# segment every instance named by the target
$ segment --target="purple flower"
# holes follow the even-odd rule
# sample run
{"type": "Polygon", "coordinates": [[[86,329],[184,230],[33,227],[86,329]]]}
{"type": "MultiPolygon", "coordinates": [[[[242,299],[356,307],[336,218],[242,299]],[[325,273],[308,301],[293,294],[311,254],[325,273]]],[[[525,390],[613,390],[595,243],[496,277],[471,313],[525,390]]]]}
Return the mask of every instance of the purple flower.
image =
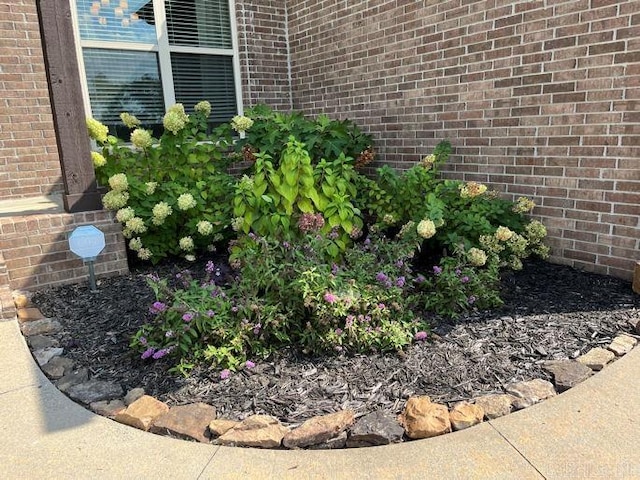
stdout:
{"type": "Polygon", "coordinates": [[[414,279],[415,283],[420,284],[424,283],[426,280],[426,278],[421,274],[420,274],[414,279]]]}
{"type": "Polygon", "coordinates": [[[150,347],[142,353],[141,358],[142,359],[146,359],[150,357],[155,353],[155,349],[151,347],[150,347]]]}
{"type": "Polygon", "coordinates": [[[239,310],[240,309],[236,306],[233,306],[231,309],[231,310],[233,313],[237,313],[239,310]]]}
{"type": "Polygon", "coordinates": [[[334,263],[333,265],[332,263],[331,273],[336,276],[339,270],[338,266],[334,263]]]}
{"type": "Polygon", "coordinates": [[[424,331],[420,331],[414,334],[414,340],[418,341],[422,341],[426,339],[427,337],[427,333],[424,331]]]}
{"type": "Polygon", "coordinates": [[[378,272],[376,275],[376,280],[382,283],[384,283],[388,278],[386,274],[382,272],[378,272]]]}
{"type": "Polygon", "coordinates": [[[147,345],[147,341],[146,337],[143,336],[139,338],[139,343],[144,346],[145,345],[147,345]]]}
{"type": "Polygon", "coordinates": [[[339,232],[338,234],[337,228],[334,227],[328,235],[328,238],[332,240],[334,240],[338,238],[339,236],[339,232]]]}
{"type": "Polygon", "coordinates": [[[380,303],[379,305],[378,303],[378,307],[380,310],[384,310],[386,307],[384,303],[380,303]]]}
{"type": "Polygon", "coordinates": [[[167,349],[161,349],[154,353],[152,357],[157,360],[163,357],[169,353],[167,349]]]}
{"type": "Polygon", "coordinates": [[[343,330],[339,328],[338,328],[335,331],[336,335],[340,336],[341,334],[342,336],[343,330]]]}
{"type": "Polygon", "coordinates": [[[262,328],[261,323],[257,323],[259,324],[255,324],[253,330],[254,335],[258,336],[262,328]]]}
{"type": "Polygon", "coordinates": [[[398,277],[396,281],[396,286],[400,287],[401,288],[405,286],[406,280],[404,276],[400,276],[402,277],[398,277]]]}
{"type": "Polygon", "coordinates": [[[211,317],[215,316],[215,312],[212,310],[208,310],[206,313],[207,316],[211,318],[211,317]]]}
{"type": "Polygon", "coordinates": [[[443,271],[441,267],[438,266],[434,266],[433,269],[434,274],[436,275],[440,275],[442,272],[443,271]]]}
{"type": "Polygon", "coordinates": [[[477,300],[475,296],[471,295],[473,296],[468,297],[468,299],[467,300],[470,305],[473,305],[476,301],[477,300]]]}
{"type": "Polygon", "coordinates": [[[395,262],[397,263],[395,264],[397,268],[402,268],[404,265],[403,259],[402,261],[401,259],[395,262]]]}
{"type": "Polygon", "coordinates": [[[215,264],[212,262],[214,261],[209,260],[206,265],[205,269],[207,273],[213,273],[215,270],[215,264]]]}
{"type": "Polygon", "coordinates": [[[225,379],[229,378],[229,377],[231,373],[229,369],[225,369],[220,372],[220,378],[224,380],[225,379]]]}
{"type": "Polygon", "coordinates": [[[282,244],[283,248],[288,249],[290,248],[290,243],[286,241],[285,240],[282,244]]]}
{"type": "Polygon", "coordinates": [[[348,315],[345,320],[345,328],[347,328],[347,329],[352,327],[355,317],[352,315],[348,315]]]}
{"type": "Polygon", "coordinates": [[[460,269],[458,267],[455,271],[455,274],[458,276],[462,273],[460,269]]]}
{"type": "Polygon", "coordinates": [[[190,312],[186,313],[182,316],[183,321],[188,322],[192,321],[194,317],[194,314],[190,312]]]}
{"type": "Polygon", "coordinates": [[[152,304],[152,305],[149,310],[151,314],[158,314],[165,311],[167,309],[167,305],[162,302],[158,301],[157,301],[152,304]]]}
{"type": "Polygon", "coordinates": [[[332,293],[330,292],[328,292],[324,294],[324,297],[323,297],[326,302],[331,304],[335,303],[338,299],[338,297],[332,293]]]}
{"type": "Polygon", "coordinates": [[[468,283],[470,280],[468,276],[463,276],[460,281],[464,284],[464,283],[468,283]]]}
{"type": "Polygon", "coordinates": [[[368,239],[365,239],[364,243],[366,246],[370,245],[371,241],[370,238],[366,238],[368,239]]]}
{"type": "Polygon", "coordinates": [[[255,363],[249,360],[247,360],[245,364],[245,366],[247,369],[251,369],[255,367],[256,365],[255,363]]]}

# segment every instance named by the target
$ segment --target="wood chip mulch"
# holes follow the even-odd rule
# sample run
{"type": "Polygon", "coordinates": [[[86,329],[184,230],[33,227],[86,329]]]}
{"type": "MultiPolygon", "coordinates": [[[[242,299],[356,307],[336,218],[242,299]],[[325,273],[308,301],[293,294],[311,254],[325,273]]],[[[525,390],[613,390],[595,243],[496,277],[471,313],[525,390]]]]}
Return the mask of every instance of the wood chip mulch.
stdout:
{"type": "MultiPolygon", "coordinates": [[[[453,321],[440,318],[432,327],[433,339],[413,345],[400,354],[341,356],[310,358],[290,349],[268,359],[256,361],[257,367],[234,374],[222,381],[218,371],[203,368],[195,369],[189,378],[168,374],[169,365],[166,361],[143,361],[129,349],[129,338],[147,318],[149,305],[155,300],[143,277],[152,270],[139,267],[128,276],[100,280],[98,292],[91,292],[85,284],[37,291],[32,300],[45,316],[59,319],[64,330],[56,336],[65,350],[65,356],[88,368],[93,378],[119,383],[125,391],[142,386],[147,393],[171,405],[204,402],[214,406],[221,418],[242,419],[252,414],[270,414],[286,423],[297,424],[313,416],[351,407],[359,417],[376,409],[398,414],[410,396],[429,395],[434,402],[450,403],[492,393],[502,393],[502,387],[511,382],[551,377],[540,367],[545,360],[574,358],[597,346],[606,346],[618,332],[632,332],[631,321],[640,317],[640,296],[633,293],[629,282],[540,261],[528,261],[522,271],[506,275],[502,283],[503,307],[492,311],[476,312],[453,321]]],[[[176,274],[180,265],[160,267],[160,274],[176,274]]]]}

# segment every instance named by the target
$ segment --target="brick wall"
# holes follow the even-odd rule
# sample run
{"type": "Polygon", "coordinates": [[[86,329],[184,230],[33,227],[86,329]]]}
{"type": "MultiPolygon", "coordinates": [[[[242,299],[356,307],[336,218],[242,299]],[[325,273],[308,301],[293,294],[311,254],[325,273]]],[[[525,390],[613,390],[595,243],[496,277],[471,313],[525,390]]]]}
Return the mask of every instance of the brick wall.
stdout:
{"type": "Polygon", "coordinates": [[[446,176],[484,182],[508,196],[528,195],[540,205],[534,212],[549,228],[553,260],[629,279],[640,248],[640,2],[607,0],[535,1],[447,1],[355,0],[347,2],[312,0],[288,1],[294,107],[312,113],[325,112],[335,117],[354,119],[376,138],[381,160],[402,169],[425,155],[441,138],[450,140],[455,148],[446,176]]]}
{"type": "Polygon", "coordinates": [[[106,249],[98,256],[95,266],[96,276],[126,274],[128,270],[124,241],[122,237],[120,225],[114,221],[113,212],[103,211],[70,214],[66,213],[20,216],[0,218],[0,247],[6,267],[4,279],[0,269],[0,285],[7,282],[12,290],[42,288],[47,286],[86,281],[88,277],[88,267],[83,265],[83,261],[70,252],[68,242],[68,234],[80,225],[92,224],[105,233],[106,249]]]}
{"type": "Polygon", "coordinates": [[[46,78],[35,0],[14,0],[0,4],[0,111],[0,199],[34,196],[62,192],[63,188],[46,78]]]}
{"type": "Polygon", "coordinates": [[[284,0],[236,0],[236,12],[244,106],[248,107],[261,103],[266,103],[277,109],[290,110],[292,105],[291,86],[289,77],[287,21],[287,14],[284,0]]]}

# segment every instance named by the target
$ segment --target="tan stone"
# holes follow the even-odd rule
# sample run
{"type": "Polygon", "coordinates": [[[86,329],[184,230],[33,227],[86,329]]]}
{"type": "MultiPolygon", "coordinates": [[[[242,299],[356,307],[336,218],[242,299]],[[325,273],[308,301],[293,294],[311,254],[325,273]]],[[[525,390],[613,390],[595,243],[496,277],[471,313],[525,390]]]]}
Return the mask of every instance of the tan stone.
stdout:
{"type": "Polygon", "coordinates": [[[218,437],[222,435],[231,429],[239,425],[239,421],[230,420],[226,419],[215,419],[210,422],[208,427],[210,433],[212,437],[218,437]]]}
{"type": "Polygon", "coordinates": [[[28,297],[24,294],[16,294],[13,299],[16,307],[16,308],[21,309],[27,307],[30,303],[30,301],[28,297]]]}
{"type": "Polygon", "coordinates": [[[26,308],[19,308],[17,311],[17,316],[20,323],[37,320],[41,320],[45,318],[38,308],[32,307],[26,308]]]}
{"type": "Polygon", "coordinates": [[[413,439],[429,438],[443,434],[451,431],[451,426],[448,409],[445,405],[431,403],[429,396],[421,396],[419,397],[413,397],[408,400],[404,411],[401,417],[401,422],[405,429],[407,436],[413,439]]]}
{"type": "Polygon", "coordinates": [[[142,430],[148,431],[155,419],[161,415],[169,411],[168,405],[148,395],[144,395],[127,407],[124,411],[117,414],[115,420],[121,423],[136,427],[142,430]]]}
{"type": "Polygon", "coordinates": [[[283,439],[283,445],[288,448],[302,448],[323,443],[339,435],[354,423],[355,417],[353,410],[345,410],[326,415],[314,417],[306,421],[300,426],[288,432],[283,439]]]}
{"type": "Polygon", "coordinates": [[[593,348],[583,355],[577,358],[576,360],[581,363],[587,366],[595,371],[599,371],[603,369],[607,364],[615,358],[615,354],[608,350],[598,347],[593,348]]]}
{"type": "Polygon", "coordinates": [[[623,334],[615,337],[611,343],[607,348],[617,356],[622,356],[630,352],[634,348],[637,343],[636,339],[628,335],[623,334]]]}
{"type": "Polygon", "coordinates": [[[511,413],[513,406],[514,397],[507,394],[492,394],[480,397],[479,397],[474,400],[475,404],[481,407],[484,411],[484,415],[487,420],[494,419],[511,413]]]}
{"type": "Polygon", "coordinates": [[[464,429],[480,423],[483,421],[484,415],[484,409],[479,405],[466,402],[462,402],[455,405],[454,406],[449,413],[451,425],[455,431],[464,429]]]}
{"type": "Polygon", "coordinates": [[[510,384],[505,387],[506,392],[510,394],[514,397],[513,404],[514,407],[519,410],[533,405],[553,396],[557,395],[553,384],[552,383],[542,379],[536,379],[528,381],[518,382],[510,384]]]}
{"type": "Polygon", "coordinates": [[[171,408],[168,412],[161,415],[154,420],[149,431],[159,434],[169,434],[181,437],[187,437],[203,443],[209,443],[209,437],[207,436],[209,423],[215,418],[216,413],[214,407],[204,403],[195,403],[182,406],[178,406],[171,408]]]}
{"type": "Polygon", "coordinates": [[[266,448],[276,448],[280,446],[284,436],[289,430],[279,422],[276,418],[265,415],[253,415],[244,420],[238,425],[228,431],[218,438],[216,443],[221,445],[266,448]]]}

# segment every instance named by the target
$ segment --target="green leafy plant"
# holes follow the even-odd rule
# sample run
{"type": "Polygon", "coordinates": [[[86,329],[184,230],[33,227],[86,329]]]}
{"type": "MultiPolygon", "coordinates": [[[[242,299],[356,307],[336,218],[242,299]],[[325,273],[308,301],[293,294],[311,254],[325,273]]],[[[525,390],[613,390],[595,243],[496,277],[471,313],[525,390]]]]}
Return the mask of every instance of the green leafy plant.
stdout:
{"type": "Polygon", "coordinates": [[[262,236],[266,235],[283,239],[291,239],[296,231],[295,226],[300,220],[305,221],[318,212],[322,223],[319,227],[322,233],[335,232],[332,243],[327,246],[327,253],[335,258],[348,247],[351,236],[358,236],[363,224],[358,210],[351,201],[356,192],[352,180],[355,174],[352,166],[347,163],[343,153],[332,161],[322,160],[314,167],[304,145],[291,136],[282,153],[282,158],[276,168],[268,154],[258,154],[254,163],[252,176],[245,176],[237,184],[234,200],[234,228],[248,234],[251,230],[262,236]]]}
{"type": "Polygon", "coordinates": [[[360,167],[373,160],[372,140],[371,136],[362,132],[352,120],[333,120],[325,115],[321,115],[313,119],[309,119],[299,112],[283,113],[274,111],[268,106],[261,104],[247,110],[244,115],[252,121],[252,127],[245,132],[244,137],[239,139],[235,146],[236,152],[241,153],[246,160],[254,161],[257,153],[269,155],[273,160],[276,167],[284,151],[292,136],[306,145],[313,164],[319,163],[323,159],[334,159],[343,154],[348,161],[357,162],[360,167]]]}
{"type": "Polygon", "coordinates": [[[229,161],[226,151],[228,147],[227,140],[217,135],[207,135],[207,120],[210,110],[209,102],[200,102],[192,114],[187,115],[180,103],[171,108],[164,117],[165,131],[159,139],[153,138],[150,131],[143,129],[136,118],[126,113],[122,114],[123,123],[131,129],[130,143],[107,134],[106,127],[91,118],[87,122],[90,135],[101,148],[101,152],[92,152],[98,183],[111,189],[102,197],[105,208],[116,211],[116,218],[123,224],[123,234],[128,240],[129,249],[137,254],[138,258],[155,262],[169,255],[181,255],[191,259],[200,251],[222,240],[228,230],[232,206],[228,199],[232,196],[234,180],[227,172],[229,161]]]}

